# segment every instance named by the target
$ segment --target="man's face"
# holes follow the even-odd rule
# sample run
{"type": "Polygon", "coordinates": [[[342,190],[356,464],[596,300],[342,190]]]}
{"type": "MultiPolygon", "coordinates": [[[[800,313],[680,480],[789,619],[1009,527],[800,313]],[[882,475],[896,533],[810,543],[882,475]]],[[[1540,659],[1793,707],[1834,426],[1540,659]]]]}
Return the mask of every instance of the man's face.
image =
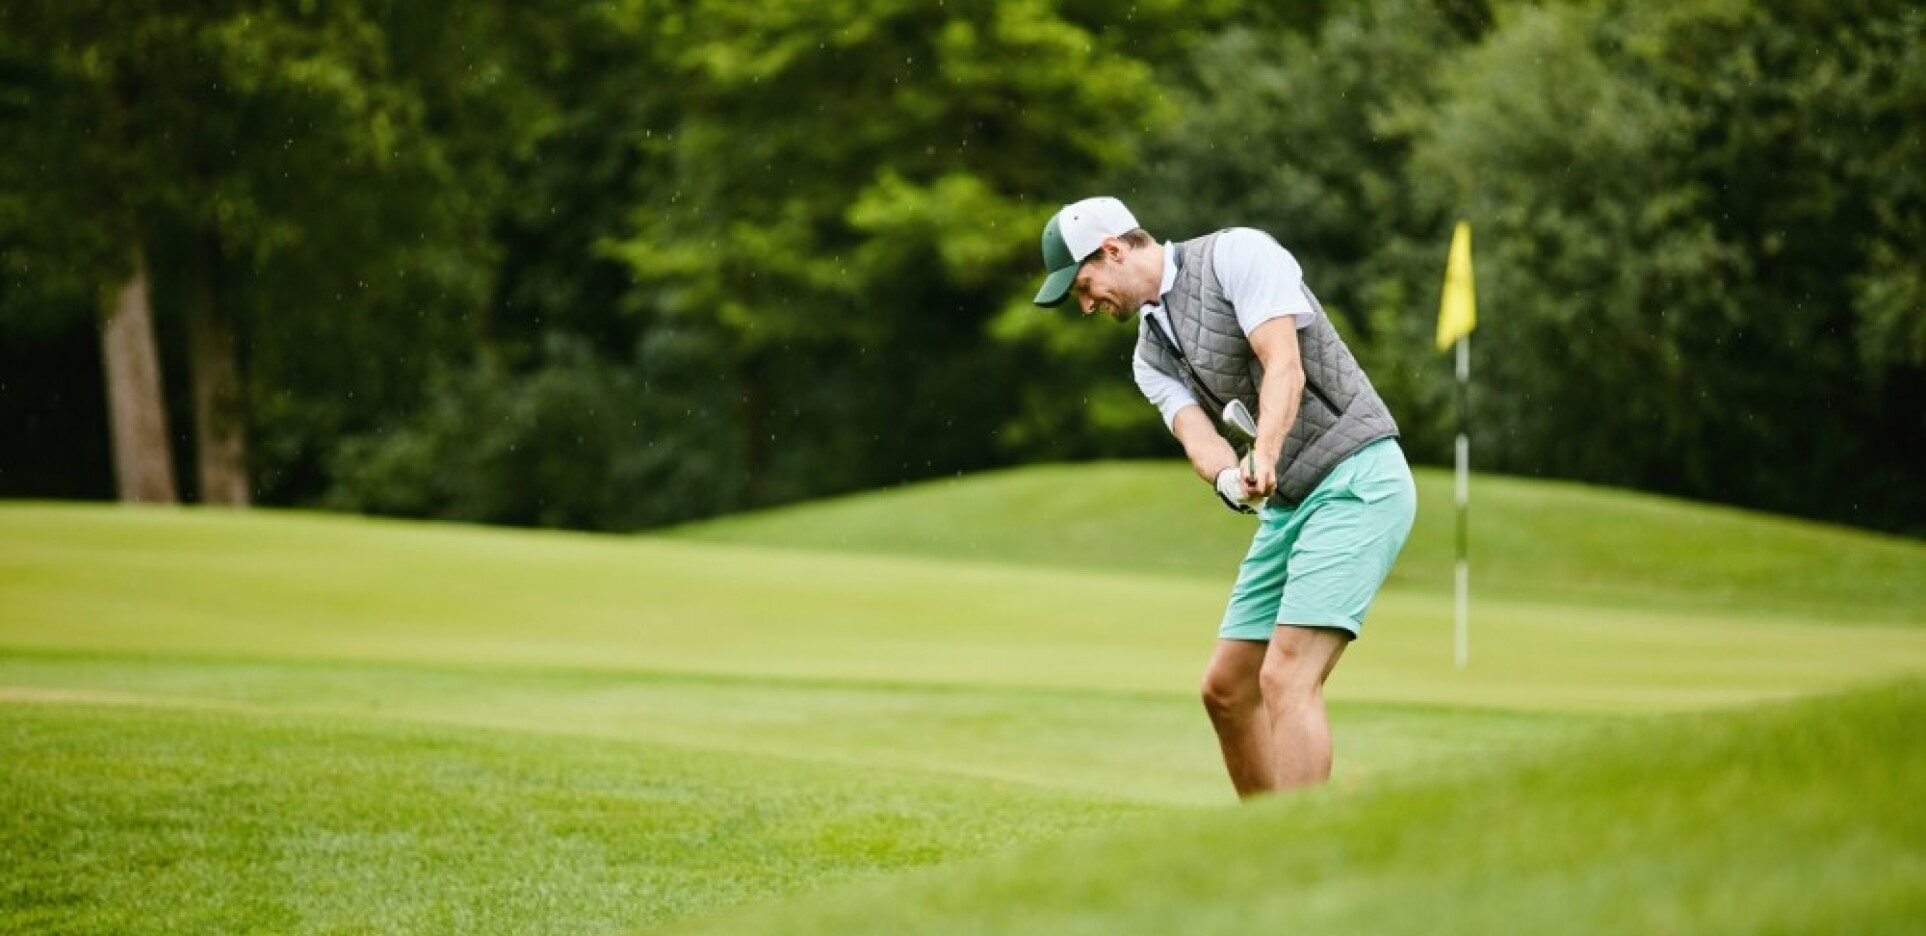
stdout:
{"type": "Polygon", "coordinates": [[[1113,239],[1101,247],[1082,264],[1069,292],[1085,315],[1100,313],[1122,322],[1130,322],[1149,298],[1134,288],[1137,278],[1126,260],[1135,250],[1113,239]]]}

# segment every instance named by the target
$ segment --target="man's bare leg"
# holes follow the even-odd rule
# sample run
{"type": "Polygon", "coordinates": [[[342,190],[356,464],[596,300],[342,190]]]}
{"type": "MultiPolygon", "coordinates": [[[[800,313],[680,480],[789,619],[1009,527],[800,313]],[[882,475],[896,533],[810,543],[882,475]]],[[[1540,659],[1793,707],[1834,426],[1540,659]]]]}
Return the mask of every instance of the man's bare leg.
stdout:
{"type": "Polygon", "coordinates": [[[1260,686],[1260,676],[1266,661],[1266,643],[1254,641],[1220,640],[1207,668],[1202,685],[1203,701],[1219,740],[1225,765],[1239,797],[1245,799],[1277,788],[1276,767],[1272,727],[1260,686]]]}
{"type": "Polygon", "coordinates": [[[1349,635],[1340,630],[1282,625],[1276,629],[1263,660],[1259,680],[1271,735],[1270,748],[1274,757],[1273,775],[1278,790],[1327,782],[1331,771],[1333,746],[1323,695],[1324,684],[1349,642],[1349,635]]]}

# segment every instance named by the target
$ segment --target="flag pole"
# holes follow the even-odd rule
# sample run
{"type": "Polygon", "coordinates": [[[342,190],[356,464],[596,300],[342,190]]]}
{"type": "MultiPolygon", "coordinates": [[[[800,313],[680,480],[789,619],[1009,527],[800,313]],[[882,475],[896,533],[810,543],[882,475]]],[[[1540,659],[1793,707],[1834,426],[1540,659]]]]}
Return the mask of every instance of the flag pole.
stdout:
{"type": "Polygon", "coordinates": [[[1468,333],[1458,338],[1456,370],[1459,431],[1456,437],[1455,454],[1456,527],[1455,604],[1455,665],[1461,669],[1467,665],[1469,656],[1468,561],[1469,449],[1468,429],[1469,347],[1470,337],[1468,333]]]}
{"type": "Polygon", "coordinates": [[[1441,352],[1456,344],[1456,361],[1458,428],[1455,441],[1456,520],[1454,628],[1455,662],[1460,670],[1467,666],[1469,655],[1469,565],[1468,558],[1469,452],[1469,413],[1470,335],[1476,326],[1476,303],[1471,248],[1471,230],[1468,221],[1460,220],[1454,229],[1445,274],[1438,324],[1436,347],[1441,352]]]}

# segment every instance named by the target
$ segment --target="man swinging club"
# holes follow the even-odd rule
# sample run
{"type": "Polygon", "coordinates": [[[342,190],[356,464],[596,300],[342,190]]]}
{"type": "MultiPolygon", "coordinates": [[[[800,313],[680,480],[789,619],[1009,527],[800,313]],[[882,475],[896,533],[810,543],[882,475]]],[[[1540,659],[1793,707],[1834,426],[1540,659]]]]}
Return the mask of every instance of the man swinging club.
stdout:
{"type": "Polygon", "coordinates": [[[1139,389],[1157,407],[1197,472],[1231,510],[1258,514],[1259,526],[1238,572],[1201,691],[1231,779],[1240,797],[1327,781],[1333,749],[1322,689],[1344,650],[1360,633],[1367,611],[1409,534],[1415,514],[1415,489],[1390,412],[1312,294],[1294,257],[1269,235],[1250,228],[1231,228],[1188,241],[1158,244],[1118,199],[1098,196],[1065,206],[1043,228],[1042,251],[1047,277],[1033,301],[1048,308],[1073,298],[1083,312],[1139,324],[1133,369],[1139,389]],[[1216,420],[1239,405],[1257,414],[1255,440],[1242,463],[1216,420]]]}

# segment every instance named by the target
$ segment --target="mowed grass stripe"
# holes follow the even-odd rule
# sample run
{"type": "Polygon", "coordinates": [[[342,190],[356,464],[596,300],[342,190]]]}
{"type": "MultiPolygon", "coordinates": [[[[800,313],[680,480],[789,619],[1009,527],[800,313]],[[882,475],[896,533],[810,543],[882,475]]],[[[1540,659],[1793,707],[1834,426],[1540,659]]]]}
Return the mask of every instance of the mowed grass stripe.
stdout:
{"type": "Polygon", "coordinates": [[[1140,811],[1102,802],[873,768],[844,769],[611,740],[556,739],[533,734],[368,721],[109,705],[0,703],[0,856],[0,933],[380,932],[385,933],[597,933],[658,923],[885,872],[949,861],[1124,820],[1140,811]]]}
{"type": "MultiPolygon", "coordinates": [[[[1053,691],[572,670],[284,662],[80,654],[0,653],[0,704],[88,703],[396,722],[516,731],[595,743],[611,740],[983,781],[1105,801],[1157,804],[1224,804],[1232,800],[1199,702],[1183,695],[1053,691]]],[[[1594,720],[1559,715],[1344,702],[1334,706],[1333,718],[1343,753],[1336,782],[1356,785],[1469,757],[1488,756],[1539,743],[1594,720]]]]}
{"type": "Polygon", "coordinates": [[[1509,932],[1750,934],[1777,933],[1912,934],[1926,918],[1926,814],[1917,803],[1926,784],[1926,750],[1916,735],[1926,716],[1926,686],[1916,681],[1896,687],[1737,712],[1676,716],[1624,724],[1582,741],[1354,792],[1337,789],[1277,799],[1247,810],[1191,814],[1044,844],[963,867],[950,867],[673,928],[685,936],[848,936],[873,933],[1149,936],[1289,932],[1437,936],[1509,932]]]}
{"type": "Polygon", "coordinates": [[[1180,655],[1145,654],[1145,648],[1208,641],[1172,625],[1211,617],[1221,603],[1220,589],[1196,583],[1140,582],[1101,573],[1023,572],[928,559],[896,560],[630,538],[534,533],[257,512],[248,515],[87,507],[0,507],[0,645],[22,648],[534,665],[1043,685],[1168,686],[1180,655]]]}
{"type": "MultiPolygon", "coordinates": [[[[1224,600],[1225,583],[1195,577],[1114,573],[745,546],[456,528],[256,512],[248,514],[12,506],[0,516],[0,648],[519,666],[837,679],[850,681],[1192,695],[1224,600]]],[[[1814,691],[1926,670],[1926,629],[1893,624],[1837,628],[1832,621],[1481,597],[1474,603],[1473,668],[1453,668],[1449,595],[1394,589],[1385,595],[1331,690],[1339,700],[1417,702],[1566,710],[1616,710],[1694,707],[1814,691]]]]}

